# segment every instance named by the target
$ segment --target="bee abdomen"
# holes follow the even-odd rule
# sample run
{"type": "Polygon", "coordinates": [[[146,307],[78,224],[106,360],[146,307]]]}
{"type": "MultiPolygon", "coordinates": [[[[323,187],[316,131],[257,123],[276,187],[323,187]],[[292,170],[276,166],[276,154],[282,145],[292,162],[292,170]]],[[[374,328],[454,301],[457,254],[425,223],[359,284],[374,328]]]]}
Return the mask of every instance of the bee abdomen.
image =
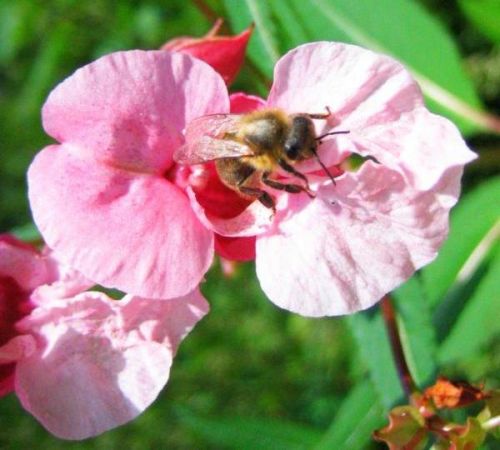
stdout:
{"type": "Polygon", "coordinates": [[[241,161],[241,158],[222,158],[215,161],[215,166],[220,179],[225,184],[229,187],[234,188],[243,184],[255,171],[254,167],[241,161]]]}

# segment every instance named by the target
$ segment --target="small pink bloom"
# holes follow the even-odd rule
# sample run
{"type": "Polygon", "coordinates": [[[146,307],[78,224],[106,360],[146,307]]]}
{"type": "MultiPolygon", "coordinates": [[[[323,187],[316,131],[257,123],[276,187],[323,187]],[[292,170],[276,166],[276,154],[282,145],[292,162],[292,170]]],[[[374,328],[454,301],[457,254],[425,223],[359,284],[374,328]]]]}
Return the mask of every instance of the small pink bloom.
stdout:
{"type": "MultiPolygon", "coordinates": [[[[32,290],[40,284],[48,283],[54,280],[53,265],[37,254],[34,248],[8,235],[2,234],[0,238],[0,349],[4,348],[10,341],[18,335],[15,325],[22,317],[30,313],[32,306],[29,296],[32,290]]],[[[18,351],[18,346],[11,345],[8,351],[0,352],[0,397],[14,390],[14,377],[15,365],[9,355],[18,351]]]]}
{"type": "MultiPolygon", "coordinates": [[[[368,308],[407,279],[418,269],[434,259],[447,234],[449,209],[457,202],[463,165],[475,158],[452,123],[431,113],[425,108],[420,88],[403,66],[391,58],[351,45],[324,42],[304,45],[286,54],[277,64],[269,97],[265,102],[241,96],[233,100],[232,111],[242,112],[263,107],[279,108],[288,113],[324,113],[328,108],[332,113],[328,120],[315,120],[317,136],[340,130],[350,133],[326,137],[319,149],[320,157],[336,177],[335,186],[313,158],[295,166],[307,176],[316,198],[266,188],[276,198],[277,210],[276,214],[258,202],[244,198],[214,179],[213,162],[193,167],[188,192],[193,208],[203,223],[224,239],[217,238],[216,247],[222,256],[231,259],[249,259],[252,255],[251,243],[245,246],[237,239],[255,239],[255,254],[257,275],[263,289],[270,299],[280,307],[308,316],[340,315],[368,308]],[[370,158],[355,172],[348,163],[348,157],[355,154],[370,158]]],[[[187,145],[193,144],[188,126],[187,145]]],[[[201,133],[192,132],[194,143],[201,133]]]]}
{"type": "Polygon", "coordinates": [[[193,212],[188,199],[179,184],[183,182],[172,159],[173,151],[183,143],[183,130],[192,119],[207,114],[229,111],[227,90],[221,77],[205,64],[187,55],[162,51],[129,51],[108,55],[80,69],[53,90],[43,108],[43,128],[60,143],[48,146],[37,155],[28,172],[29,196],[34,219],[49,247],[53,248],[57,258],[100,284],[144,297],[167,298],[183,296],[195,289],[211,262],[213,254],[213,234],[203,226],[193,212]]]}
{"type": "Polygon", "coordinates": [[[214,68],[223,78],[227,85],[231,84],[241,68],[244,61],[247,45],[253,30],[253,25],[238,35],[232,36],[217,36],[222,25],[223,21],[220,19],[216,21],[213,27],[203,38],[183,37],[176,38],[169,41],[163,45],[162,50],[168,50],[174,52],[181,52],[187,54],[204,61],[214,68]]]}
{"type": "Polygon", "coordinates": [[[82,439],[93,436],[132,420],[153,402],[168,380],[170,367],[179,343],[208,310],[208,305],[197,290],[181,298],[160,301],[128,296],[120,301],[112,300],[102,293],[89,291],[70,296],[58,297],[64,292],[63,285],[69,281],[69,292],[75,290],[77,284],[85,284],[79,276],[70,282],[70,271],[58,266],[54,260],[20,244],[0,242],[0,287],[7,286],[2,281],[9,280],[8,289],[14,282],[18,291],[23,291],[23,298],[14,290],[3,290],[0,302],[2,313],[0,352],[0,387],[5,394],[7,386],[15,391],[23,406],[37,418],[50,432],[63,439],[82,439]],[[28,302],[31,307],[19,315],[17,306],[28,302]],[[53,278],[54,273],[63,274],[63,279],[53,278]],[[13,262],[15,270],[4,270],[13,262]],[[19,271],[23,279],[12,276],[19,271]],[[42,285],[36,288],[37,283],[51,283],[42,285]]]}

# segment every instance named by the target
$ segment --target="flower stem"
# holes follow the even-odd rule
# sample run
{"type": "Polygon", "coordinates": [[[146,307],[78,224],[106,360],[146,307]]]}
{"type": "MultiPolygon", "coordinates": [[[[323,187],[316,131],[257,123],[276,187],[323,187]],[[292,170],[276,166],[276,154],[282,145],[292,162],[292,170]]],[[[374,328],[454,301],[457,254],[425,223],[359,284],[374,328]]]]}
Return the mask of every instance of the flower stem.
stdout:
{"type": "Polygon", "coordinates": [[[390,297],[386,294],[381,303],[382,314],[388,332],[391,348],[402,387],[406,395],[410,398],[418,390],[411,374],[405,357],[401,339],[396,321],[396,314],[390,297]]]}
{"type": "Polygon", "coordinates": [[[219,15],[203,0],[191,0],[195,7],[211,22],[215,22],[219,17],[219,15]]]}
{"type": "MultiPolygon", "coordinates": [[[[202,15],[206,17],[209,21],[213,23],[220,18],[215,10],[211,8],[209,4],[204,0],[191,0],[192,4],[200,11],[202,15]]],[[[269,77],[261,70],[248,58],[246,58],[246,64],[252,73],[260,82],[264,86],[269,89],[272,83],[269,77]]],[[[221,31],[228,35],[231,31],[230,28],[226,23],[226,21],[224,21],[221,26],[221,31]]],[[[248,25],[251,26],[250,22],[248,25]]]]}

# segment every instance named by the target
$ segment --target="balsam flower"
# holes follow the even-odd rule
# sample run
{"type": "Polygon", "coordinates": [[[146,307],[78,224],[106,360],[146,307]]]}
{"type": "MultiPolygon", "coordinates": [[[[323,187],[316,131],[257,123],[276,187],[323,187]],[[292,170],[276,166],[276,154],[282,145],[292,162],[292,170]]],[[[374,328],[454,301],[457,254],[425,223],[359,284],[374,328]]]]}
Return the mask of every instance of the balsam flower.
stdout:
{"type": "Polygon", "coordinates": [[[393,59],[355,46],[325,42],[304,45],[286,54],[276,65],[273,83],[267,101],[258,101],[254,98],[234,98],[232,110],[239,108],[246,111],[265,107],[278,108],[288,113],[321,113],[328,110],[332,113],[328,120],[315,120],[317,136],[340,130],[350,132],[325,138],[319,150],[320,157],[337,177],[334,185],[314,159],[297,164],[296,168],[307,176],[316,198],[266,188],[277,199],[276,215],[257,201],[242,203],[242,197],[214,180],[210,162],[193,170],[189,192],[193,207],[205,225],[224,238],[216,241],[223,257],[234,259],[247,259],[253,257],[249,239],[255,239],[255,255],[257,275],[264,292],[277,306],[308,316],[320,316],[345,314],[367,308],[410,277],[416,270],[433,260],[448,232],[448,213],[458,198],[463,165],[476,157],[465,144],[455,126],[446,119],[430,113],[425,107],[419,87],[405,68],[393,59]],[[367,159],[356,172],[348,163],[349,156],[356,154],[367,159]]]}
{"type": "Polygon", "coordinates": [[[88,286],[89,282],[74,271],[65,269],[50,257],[42,255],[32,248],[9,238],[0,240],[0,287],[8,287],[1,291],[2,322],[0,332],[0,385],[3,393],[14,390],[25,409],[34,415],[50,432],[63,439],[82,439],[96,435],[133,419],[152,403],[168,380],[170,367],[179,343],[208,310],[208,305],[197,290],[184,297],[163,301],[127,296],[120,301],[112,300],[100,292],[76,292],[88,286]]]}
{"type": "Polygon", "coordinates": [[[452,123],[426,110],[419,87],[403,66],[390,58],[355,46],[323,42],[301,46],[284,56],[276,66],[273,86],[266,101],[242,95],[231,98],[231,111],[240,113],[260,107],[280,108],[287,113],[332,113],[328,120],[316,121],[317,135],[344,129],[350,134],[327,137],[319,148],[320,157],[337,177],[335,186],[313,159],[296,165],[308,177],[316,198],[272,190],[277,202],[276,215],[257,201],[250,202],[219,182],[211,164],[179,167],[172,160],[173,154],[184,142],[183,130],[198,116],[229,113],[229,96],[221,79],[207,66],[186,56],[154,52],[128,52],[109,55],[81,69],[54,90],[43,108],[44,129],[62,144],[44,149],[35,159],[29,171],[30,200],[35,221],[57,256],[99,283],[146,297],[164,298],[184,294],[196,285],[209,264],[214,233],[217,251],[230,260],[256,259],[257,276],[266,295],[280,307],[308,316],[345,314],[369,307],[434,258],[448,231],[448,212],[458,199],[463,165],[474,158],[452,123]],[[350,170],[345,161],[353,154],[369,158],[358,171],[350,170]]]}

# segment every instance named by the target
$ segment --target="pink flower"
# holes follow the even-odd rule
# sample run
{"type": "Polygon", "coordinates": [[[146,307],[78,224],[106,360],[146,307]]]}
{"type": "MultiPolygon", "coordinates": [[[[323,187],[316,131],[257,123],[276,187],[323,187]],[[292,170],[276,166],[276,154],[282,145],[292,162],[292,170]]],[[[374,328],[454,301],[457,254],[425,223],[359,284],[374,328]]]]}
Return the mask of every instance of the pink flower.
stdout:
{"type": "Polygon", "coordinates": [[[267,101],[239,94],[231,97],[231,112],[238,113],[264,107],[280,108],[287,113],[332,113],[328,119],[315,121],[317,135],[340,130],[350,133],[326,137],[318,150],[322,160],[336,177],[335,186],[313,158],[295,166],[307,176],[315,198],[268,189],[276,199],[276,215],[257,201],[242,197],[221,183],[211,163],[180,167],[173,162],[173,153],[184,144],[184,128],[190,141],[189,124],[199,116],[229,113],[229,98],[222,80],[208,66],[185,55],[162,52],[125,52],[106,56],[76,72],[53,91],[43,109],[44,129],[61,143],[44,149],[35,159],[28,174],[32,210],[37,225],[58,258],[101,284],[146,297],[166,298],[184,295],[195,287],[210,264],[215,234],[215,249],[228,260],[255,259],[259,281],[267,296],[280,307],[308,316],[345,314],[369,307],[434,258],[448,231],[448,212],[458,199],[463,166],[474,158],[452,123],[425,110],[420,88],[401,64],[389,58],[355,46],[325,42],[303,45],[284,56],[276,65],[274,82],[267,101]],[[368,158],[357,172],[349,164],[350,154],[368,158]]]}
{"type": "MultiPolygon", "coordinates": [[[[32,306],[29,296],[33,289],[42,284],[51,282],[55,280],[54,266],[36,253],[32,247],[6,234],[0,234],[0,350],[11,340],[18,335],[15,325],[21,318],[30,313],[32,306]]],[[[14,390],[14,380],[15,364],[10,361],[6,362],[2,361],[2,352],[0,351],[0,397],[14,390]]]]}
{"type": "Polygon", "coordinates": [[[193,212],[188,199],[182,189],[183,177],[172,160],[173,151],[183,143],[183,129],[193,118],[217,112],[227,112],[229,108],[227,91],[222,78],[204,63],[187,55],[162,51],[129,51],[108,55],[80,69],[53,90],[43,108],[43,126],[61,144],[48,146],[37,155],[28,172],[29,196],[34,219],[48,245],[59,259],[100,284],[144,297],[167,298],[183,296],[195,289],[212,261],[213,251],[213,233],[204,227],[193,212]]]}
{"type": "MultiPolygon", "coordinates": [[[[324,42],[304,45],[286,54],[277,64],[269,97],[265,102],[242,96],[233,99],[231,111],[269,107],[278,108],[288,113],[324,113],[328,107],[332,114],[328,119],[315,121],[317,136],[340,130],[350,132],[324,138],[319,150],[320,157],[337,178],[334,184],[313,158],[294,166],[307,176],[315,198],[266,188],[276,198],[276,214],[257,201],[242,197],[219,182],[212,163],[194,167],[188,190],[193,208],[206,226],[225,239],[216,239],[216,248],[226,259],[247,259],[252,257],[249,239],[255,239],[255,255],[257,275],[264,292],[277,306],[308,316],[325,316],[345,314],[367,308],[406,280],[418,269],[434,259],[447,234],[449,209],[457,202],[463,165],[475,158],[452,123],[431,113],[425,108],[420,88],[402,65],[388,57],[351,45],[324,42]],[[353,170],[348,158],[354,154],[368,158],[357,171],[353,170]]],[[[186,131],[187,146],[179,150],[176,157],[181,161],[187,147],[193,146],[211,132],[202,133],[194,126],[186,131]]],[[[221,139],[224,130],[211,136],[221,139]]],[[[284,180],[286,173],[276,174],[284,180]]]]}
{"type": "Polygon", "coordinates": [[[231,36],[217,36],[223,23],[222,19],[218,19],[212,28],[203,38],[183,37],[176,38],[169,41],[162,46],[162,50],[166,50],[174,52],[181,52],[193,56],[206,62],[216,70],[223,78],[227,85],[231,84],[236,77],[244,61],[247,45],[253,31],[253,24],[239,35],[231,36]]]}
{"type": "Polygon", "coordinates": [[[63,439],[82,439],[96,435],[133,419],[152,403],[167,382],[172,359],[180,342],[196,323],[208,311],[208,305],[197,290],[184,297],[162,301],[127,296],[120,301],[111,300],[104,293],[87,291],[75,294],[76,286],[84,287],[89,284],[73,271],[64,270],[51,258],[40,254],[33,249],[9,238],[0,240],[0,305],[3,311],[16,311],[8,316],[2,314],[0,350],[0,385],[4,394],[8,388],[14,389],[23,406],[37,418],[50,432],[63,439]]]}

